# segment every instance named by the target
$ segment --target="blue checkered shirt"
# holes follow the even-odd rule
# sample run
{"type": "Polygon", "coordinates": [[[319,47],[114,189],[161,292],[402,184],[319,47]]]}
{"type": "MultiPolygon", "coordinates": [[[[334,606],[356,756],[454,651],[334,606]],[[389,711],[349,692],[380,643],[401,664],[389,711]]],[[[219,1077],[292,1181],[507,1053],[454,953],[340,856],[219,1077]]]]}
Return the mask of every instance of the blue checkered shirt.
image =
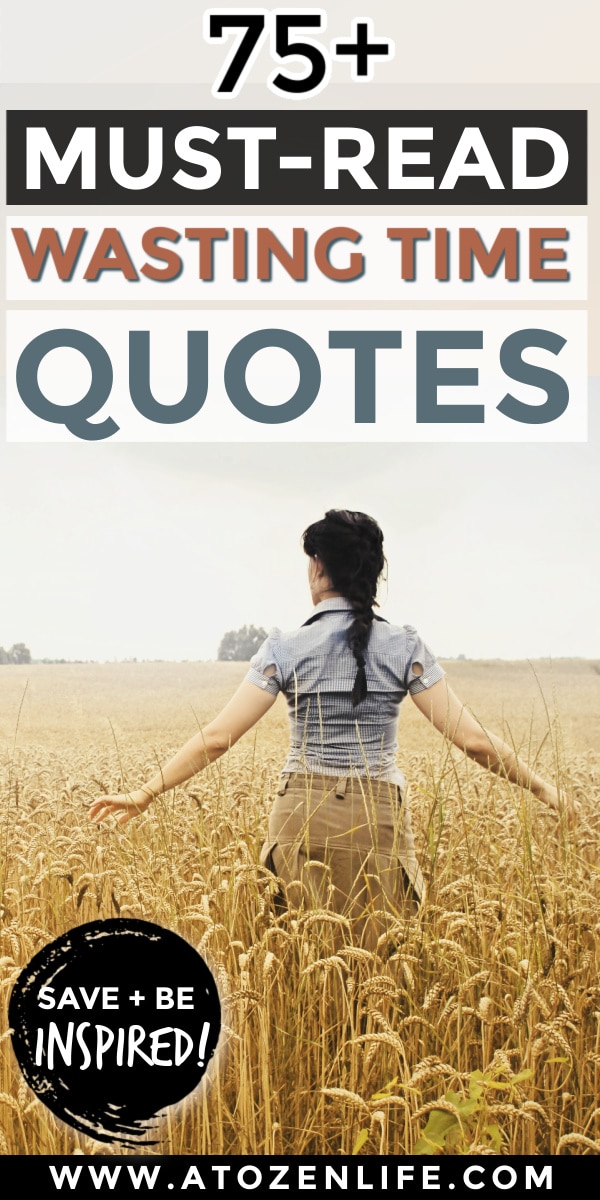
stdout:
{"type": "Polygon", "coordinates": [[[411,625],[398,626],[374,619],[365,657],[368,695],[355,709],[350,698],[358,666],[346,639],[353,616],[351,603],[342,596],[324,600],[316,605],[309,623],[289,633],[274,628],[252,659],[246,680],[276,696],[281,690],[287,699],[291,728],[291,741],[284,771],[312,771],[331,775],[350,774],[377,777],[399,785],[403,789],[406,782],[396,763],[399,707],[406,694],[422,692],[440,680],[445,673],[430,649],[411,625]],[[422,672],[413,670],[421,664],[422,672]]]}

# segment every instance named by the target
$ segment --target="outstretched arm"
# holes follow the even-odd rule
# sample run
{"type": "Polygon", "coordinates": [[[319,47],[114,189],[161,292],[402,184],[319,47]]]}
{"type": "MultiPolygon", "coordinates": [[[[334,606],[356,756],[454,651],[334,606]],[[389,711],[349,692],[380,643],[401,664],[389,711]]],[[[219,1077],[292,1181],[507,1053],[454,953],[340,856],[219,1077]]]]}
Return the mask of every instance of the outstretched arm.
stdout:
{"type": "Polygon", "coordinates": [[[90,819],[98,823],[111,814],[117,814],[118,822],[123,824],[145,810],[156,796],[184,782],[221,756],[271,708],[277,697],[245,680],[218,716],[193,737],[142,787],[130,793],[113,796],[104,796],[91,804],[89,812],[90,819]]]}
{"type": "Polygon", "coordinates": [[[484,729],[469,712],[461,701],[451,689],[444,678],[425,690],[411,695],[417,707],[442,734],[477,762],[492,771],[506,776],[511,782],[527,788],[551,809],[559,810],[559,799],[557,789],[530,768],[528,764],[518,757],[514,749],[500,738],[484,729]]]}

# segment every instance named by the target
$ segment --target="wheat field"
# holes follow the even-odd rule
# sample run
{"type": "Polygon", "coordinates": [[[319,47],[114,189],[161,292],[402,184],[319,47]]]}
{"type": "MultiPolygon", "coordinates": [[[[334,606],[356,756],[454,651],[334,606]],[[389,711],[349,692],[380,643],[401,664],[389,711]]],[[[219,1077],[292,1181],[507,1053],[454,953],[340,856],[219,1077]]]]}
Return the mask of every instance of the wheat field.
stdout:
{"type": "Polygon", "coordinates": [[[60,1124],[24,1084],[12,1053],[6,1013],[12,982],[36,950],[76,924],[121,915],[155,921],[185,936],[209,960],[223,1001],[224,1027],[217,1055],[199,1089],[162,1118],[144,1152],[177,1154],[588,1153],[600,1152],[600,813],[600,666],[594,662],[455,662],[446,664],[451,685],[487,727],[500,734],[582,804],[576,829],[548,815],[532,797],[451,751],[408,700],[402,708],[400,763],[407,776],[417,849],[428,885],[427,900],[417,918],[382,922],[377,949],[366,950],[343,917],[301,905],[279,916],[271,902],[276,883],[257,863],[271,798],[287,745],[287,719],[283,700],[224,758],[122,830],[112,822],[90,826],[85,808],[97,795],[137,785],[217,711],[245,673],[243,664],[112,664],[5,667],[0,670],[0,981],[2,993],[0,1040],[0,1151],[11,1154],[107,1153],[107,1147],[60,1124]]]}

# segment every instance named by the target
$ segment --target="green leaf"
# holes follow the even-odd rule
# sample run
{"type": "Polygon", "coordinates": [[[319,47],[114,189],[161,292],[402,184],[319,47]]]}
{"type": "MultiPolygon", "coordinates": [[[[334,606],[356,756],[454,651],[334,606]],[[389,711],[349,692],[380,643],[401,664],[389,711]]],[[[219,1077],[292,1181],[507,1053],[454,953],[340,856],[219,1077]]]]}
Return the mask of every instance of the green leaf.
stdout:
{"type": "Polygon", "coordinates": [[[485,1133],[489,1139],[491,1147],[498,1153],[502,1152],[503,1145],[502,1136],[500,1128],[497,1124],[490,1124],[485,1127],[485,1133]]]}
{"type": "Polygon", "coordinates": [[[352,1150],[352,1154],[354,1155],[358,1154],[361,1149],[364,1145],[368,1139],[369,1135],[369,1129],[362,1129],[359,1133],[356,1139],[352,1150]]]}
{"type": "Polygon", "coordinates": [[[429,1142],[422,1134],[415,1145],[413,1153],[416,1155],[430,1155],[437,1154],[441,1151],[439,1145],[429,1142]]]}
{"type": "Polygon", "coordinates": [[[487,1082],[483,1074],[480,1070],[478,1070],[471,1073],[469,1080],[469,1091],[471,1099],[478,1100],[482,1093],[487,1082]]]}
{"type": "MultiPolygon", "coordinates": [[[[513,1085],[520,1082],[531,1078],[534,1072],[530,1069],[523,1069],[520,1073],[516,1075],[511,1077],[508,1081],[510,1085],[513,1085]]],[[[562,1061],[566,1062],[570,1060],[564,1058],[556,1061],[562,1061]]]]}
{"type": "Polygon", "coordinates": [[[454,1115],[443,1110],[434,1110],[429,1115],[425,1128],[415,1147],[414,1154],[428,1154],[435,1153],[444,1148],[447,1139],[454,1130],[461,1134],[460,1122],[454,1115]]]}
{"type": "Polygon", "coordinates": [[[463,1117],[467,1118],[473,1115],[473,1113],[479,1111],[480,1106],[478,1096],[473,1096],[466,1100],[461,1094],[448,1091],[445,1097],[445,1099],[454,1105],[461,1118],[463,1117]]]}

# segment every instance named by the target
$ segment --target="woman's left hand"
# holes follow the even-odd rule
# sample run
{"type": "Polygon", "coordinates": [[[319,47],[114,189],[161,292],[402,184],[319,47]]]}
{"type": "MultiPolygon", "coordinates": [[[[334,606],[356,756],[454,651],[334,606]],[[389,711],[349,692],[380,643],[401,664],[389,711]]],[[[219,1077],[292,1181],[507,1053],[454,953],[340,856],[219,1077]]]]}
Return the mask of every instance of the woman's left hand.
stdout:
{"type": "Polygon", "coordinates": [[[154,796],[140,789],[132,793],[104,796],[93,802],[89,809],[89,819],[96,823],[101,823],[107,816],[115,815],[119,824],[125,824],[129,821],[143,812],[148,808],[154,796]]]}

